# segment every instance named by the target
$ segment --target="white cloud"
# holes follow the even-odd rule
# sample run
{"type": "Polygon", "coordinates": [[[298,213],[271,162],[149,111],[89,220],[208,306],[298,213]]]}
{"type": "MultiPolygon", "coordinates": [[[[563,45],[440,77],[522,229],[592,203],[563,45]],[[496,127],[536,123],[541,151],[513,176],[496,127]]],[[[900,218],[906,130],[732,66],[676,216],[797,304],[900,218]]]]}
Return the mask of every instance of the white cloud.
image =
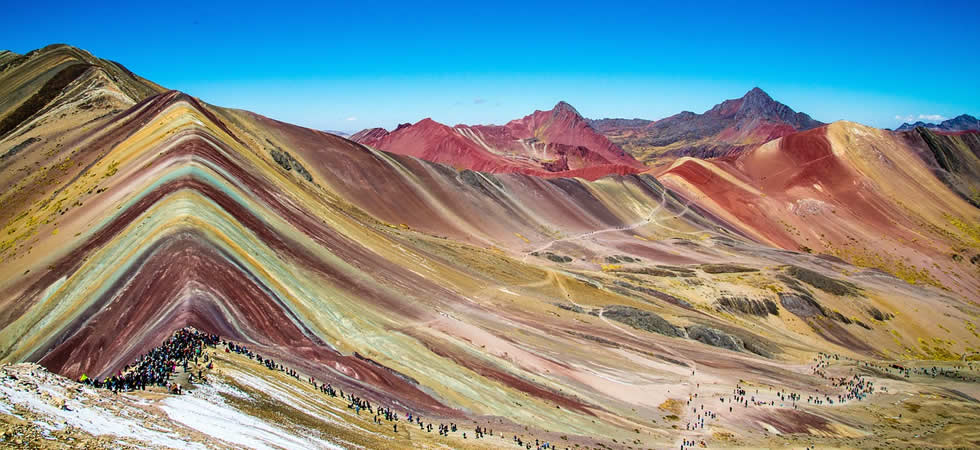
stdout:
{"type": "Polygon", "coordinates": [[[477,98],[473,100],[474,105],[475,104],[481,104],[486,103],[487,100],[482,98],[477,98]]]}
{"type": "Polygon", "coordinates": [[[939,114],[926,114],[910,115],[912,114],[904,116],[900,115],[895,115],[895,120],[902,122],[911,123],[918,121],[933,122],[939,122],[943,121],[947,119],[946,117],[939,114]]]}
{"type": "Polygon", "coordinates": [[[355,116],[351,116],[346,118],[346,121],[355,121],[359,119],[355,116]]]}

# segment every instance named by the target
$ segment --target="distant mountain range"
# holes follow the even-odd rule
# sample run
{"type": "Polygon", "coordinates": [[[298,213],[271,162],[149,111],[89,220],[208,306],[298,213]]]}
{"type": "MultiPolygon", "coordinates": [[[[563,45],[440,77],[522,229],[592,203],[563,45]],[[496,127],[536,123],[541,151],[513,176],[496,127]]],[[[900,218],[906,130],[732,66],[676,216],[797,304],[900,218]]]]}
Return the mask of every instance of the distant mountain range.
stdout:
{"type": "Polygon", "coordinates": [[[919,121],[912,124],[904,123],[894,131],[907,131],[922,127],[935,131],[946,132],[980,131],[980,122],[977,118],[967,114],[963,114],[954,118],[943,121],[938,124],[919,121]]]}
{"type": "Polygon", "coordinates": [[[631,173],[642,167],[640,163],[651,165],[665,164],[681,156],[712,157],[738,153],[792,133],[825,125],[773,99],[761,89],[754,88],[738,99],[726,100],[701,115],[687,111],[659,120],[609,118],[596,120],[585,119],[568,103],[560,102],[550,111],[540,111],[502,126],[486,125],[475,126],[461,125],[450,127],[428,119],[412,124],[402,124],[391,132],[380,128],[366,129],[350,137],[354,141],[380,149],[474,170],[502,173],[513,172],[550,176],[582,176],[590,179],[614,173],[631,173]]]}
{"type": "Polygon", "coordinates": [[[684,156],[715,157],[741,151],[789,134],[818,127],[824,124],[773,99],[761,89],[756,87],[746,93],[743,97],[724,101],[702,114],[685,111],[658,121],[639,119],[603,119],[590,121],[591,125],[636,158],[647,163],[663,160],[663,156],[676,157],[684,156]]]}
{"type": "Polygon", "coordinates": [[[495,173],[521,173],[540,176],[571,176],[593,179],[607,175],[637,173],[646,167],[598,132],[569,103],[559,102],[553,109],[545,111],[537,111],[525,117],[511,121],[504,125],[458,125],[451,127],[427,118],[413,124],[402,124],[390,132],[381,128],[364,129],[349,138],[353,141],[379,149],[445,164],[458,168],[495,173]]]}

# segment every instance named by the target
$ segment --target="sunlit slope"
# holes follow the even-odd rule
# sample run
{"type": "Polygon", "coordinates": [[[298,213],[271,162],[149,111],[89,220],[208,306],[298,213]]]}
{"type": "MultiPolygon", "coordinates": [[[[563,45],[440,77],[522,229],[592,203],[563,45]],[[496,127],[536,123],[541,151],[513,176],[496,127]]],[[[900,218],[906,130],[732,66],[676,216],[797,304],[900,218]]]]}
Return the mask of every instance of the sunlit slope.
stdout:
{"type": "MultiPolygon", "coordinates": [[[[405,225],[428,233],[508,248],[526,246],[581,232],[627,226],[644,220],[660,209],[665,217],[669,209],[682,209],[677,200],[650,175],[606,177],[591,183],[577,178],[546,179],[518,174],[495,175],[465,170],[460,171],[414,158],[371,150],[333,136],[279,122],[246,112],[228,111],[227,122],[242,129],[242,135],[254,145],[269,152],[290,149],[307,170],[322,177],[318,183],[377,218],[394,226],[405,225]]],[[[690,213],[694,225],[683,225],[687,231],[698,229],[709,222],[690,213]]]]}
{"type": "Polygon", "coordinates": [[[21,55],[6,52],[0,60],[0,130],[0,136],[6,135],[16,128],[33,127],[41,124],[30,120],[44,113],[41,108],[63,106],[60,102],[49,103],[57,97],[74,96],[79,88],[89,90],[80,104],[82,110],[108,110],[123,105],[128,106],[147,97],[165,91],[161,87],[132,73],[121,64],[97,58],[83,50],[61,44],[55,44],[21,55]]]}
{"type": "Polygon", "coordinates": [[[917,152],[926,164],[938,178],[967,201],[980,208],[980,132],[976,131],[954,132],[941,132],[921,127],[901,134],[917,152]]]}
{"type": "MultiPolygon", "coordinates": [[[[479,414],[500,414],[512,398],[534,394],[513,417],[559,424],[582,433],[594,428],[591,417],[617,402],[600,402],[590,390],[606,383],[587,370],[541,356],[544,349],[573,344],[552,329],[527,318],[555,308],[544,302],[497,311],[458,291],[475,294],[489,283],[514,287],[519,276],[529,284],[546,281],[548,273],[481,250],[449,244],[487,267],[476,279],[477,264],[453,267],[450,261],[428,255],[412,246],[433,245],[431,237],[398,232],[363,215],[314,184],[280,168],[261,148],[249,148],[201,103],[175,92],[145,100],[94,133],[92,139],[114,136],[117,143],[97,161],[84,149],[76,156],[89,170],[52,192],[48,206],[35,213],[41,220],[25,251],[11,253],[5,263],[3,353],[6,360],[32,359],[66,375],[112,373],[176,327],[187,325],[211,329],[325,377],[357,385],[359,389],[427,411],[453,416],[467,411],[479,414]],[[520,344],[507,339],[518,320],[527,324],[520,344]],[[58,207],[72,198],[83,203],[61,215],[58,207]],[[475,341],[495,347],[496,351],[477,350],[475,341]]],[[[615,396],[632,396],[637,392],[610,392],[615,396]]],[[[579,363],[593,364],[588,352],[579,363]]]]}
{"type": "Polygon", "coordinates": [[[680,159],[660,178],[665,184],[692,199],[736,228],[763,242],[783,248],[830,254],[860,266],[877,268],[911,282],[928,284],[966,294],[980,290],[977,263],[969,260],[980,251],[980,212],[936,178],[908,142],[897,134],[848,122],[838,122],[828,126],[782,138],[732,160],[701,161],[692,159],[680,159]]]}

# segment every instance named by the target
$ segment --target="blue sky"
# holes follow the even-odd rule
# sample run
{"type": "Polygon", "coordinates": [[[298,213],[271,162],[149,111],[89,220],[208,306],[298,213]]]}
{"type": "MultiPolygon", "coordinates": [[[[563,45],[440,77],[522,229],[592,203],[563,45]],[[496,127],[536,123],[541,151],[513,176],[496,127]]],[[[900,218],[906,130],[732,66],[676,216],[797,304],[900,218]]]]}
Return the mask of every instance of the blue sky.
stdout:
{"type": "Polygon", "coordinates": [[[502,123],[565,99],[587,117],[662,118],[684,110],[702,112],[724,99],[738,97],[757,85],[777,99],[822,121],[845,119],[881,127],[895,127],[903,120],[980,113],[980,9],[976,2],[945,1],[936,9],[927,2],[789,2],[785,6],[746,2],[601,2],[546,1],[494,2],[325,2],[318,6],[242,1],[224,4],[198,1],[45,4],[42,11],[27,1],[5,6],[0,21],[0,47],[23,53],[50,43],[64,42],[120,62],[137,73],[170,88],[182,90],[214,104],[251,110],[278,119],[315,128],[353,131],[372,126],[388,127],[429,117],[445,123],[502,123]]]}

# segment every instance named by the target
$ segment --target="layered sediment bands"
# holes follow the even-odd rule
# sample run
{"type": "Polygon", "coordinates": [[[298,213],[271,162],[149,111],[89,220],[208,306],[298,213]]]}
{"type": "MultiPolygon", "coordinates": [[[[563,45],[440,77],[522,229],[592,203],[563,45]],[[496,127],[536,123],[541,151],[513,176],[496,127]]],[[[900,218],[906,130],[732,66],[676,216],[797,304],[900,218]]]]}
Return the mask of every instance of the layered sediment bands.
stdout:
{"type": "Polygon", "coordinates": [[[461,354],[435,342],[427,342],[427,348],[436,354],[454,363],[479,375],[537,398],[577,412],[586,414],[590,416],[596,416],[591,410],[601,410],[599,406],[589,405],[578,399],[570,397],[515,375],[478,359],[470,357],[466,353],[461,354]]]}
{"type": "MultiPolygon", "coordinates": [[[[170,138],[160,142],[165,150],[155,154],[152,162],[124,175],[121,182],[135,188],[150,180],[146,193],[121,204],[118,213],[84,241],[82,245],[50,266],[51,270],[13,302],[14,308],[6,310],[4,333],[23,350],[28,348],[25,341],[9,333],[27,332],[29,340],[36,343],[35,357],[66,373],[109,373],[158,337],[171,331],[188,314],[205,329],[216,327],[223,334],[246,337],[265,344],[295,347],[298,335],[310,342],[299,347],[307,348],[321,343],[271,289],[282,289],[282,280],[291,278],[290,272],[302,267],[364,299],[392,299],[391,294],[382,294],[362,277],[349,278],[357,270],[333,268],[339,257],[320,258],[293,237],[276,231],[289,228],[290,218],[303,236],[334,249],[344,258],[360,259],[361,264],[378,266],[376,277],[450,296],[450,292],[432,285],[409,271],[385,270],[380,261],[370,262],[369,252],[281,203],[282,198],[263,189],[268,182],[251,176],[208,139],[192,131],[162,133],[170,138]],[[153,249],[153,239],[169,239],[166,229],[185,226],[195,229],[216,227],[217,235],[191,240],[200,244],[170,252],[153,249]],[[257,264],[244,276],[235,272],[225,273],[224,289],[235,289],[217,296],[210,284],[222,271],[242,265],[244,260],[257,264]],[[178,308],[166,317],[136,317],[127,301],[158,308],[178,308]],[[107,253],[117,256],[111,260],[138,266],[135,276],[124,266],[110,272],[102,263],[93,267],[84,260],[108,257],[107,253]],[[91,331],[116,333],[121,325],[161,327],[148,330],[138,328],[116,340],[109,334],[91,341],[91,331]],[[165,255],[150,259],[157,265],[151,270],[138,261],[143,257],[126,253],[138,249],[165,255]],[[305,331],[286,341],[273,331],[290,323],[305,331]],[[250,289],[244,278],[269,277],[277,266],[281,267],[273,278],[250,289]],[[217,240],[240,250],[219,253],[207,244],[217,240]],[[49,306],[57,306],[48,314],[68,313],[57,320],[36,316],[49,306]],[[105,342],[128,346],[126,351],[103,352],[105,342]],[[83,303],[69,313],[63,309],[74,301],[64,295],[77,296],[83,303]],[[228,330],[231,319],[240,319],[251,328],[228,330]],[[100,317],[104,309],[127,315],[125,319],[100,317]],[[192,308],[189,313],[181,309],[184,304],[204,304],[202,311],[192,308]],[[259,302],[258,307],[246,308],[237,301],[259,302]],[[254,251],[242,254],[241,247],[251,243],[254,251]],[[268,218],[281,216],[287,220],[269,224],[268,218]],[[219,300],[238,306],[241,310],[221,306],[219,300]],[[158,303],[139,297],[159,295],[158,303]],[[168,261],[180,261],[187,264],[168,267],[168,261]],[[68,327],[58,330],[43,328],[59,324],[68,327]],[[222,312],[221,316],[205,316],[205,312],[222,312]],[[210,222],[201,222],[202,217],[214,215],[210,222]],[[264,253],[266,261],[254,261],[264,253]],[[252,339],[258,329],[261,339],[252,339]],[[136,281],[121,281],[134,276],[136,281]]],[[[347,377],[371,383],[373,377],[345,366],[333,368],[347,377]]],[[[387,303],[386,311],[399,311],[406,319],[414,316],[410,305],[387,303]]],[[[163,98],[160,103],[188,111],[186,101],[163,98]]],[[[167,108],[159,108],[156,115],[168,116],[167,108]]],[[[139,142],[138,132],[128,138],[139,142]]],[[[171,124],[180,121],[168,120],[160,123],[171,124]]]]}
{"type": "MultiPolygon", "coordinates": [[[[228,111],[227,123],[237,123],[241,129],[274,129],[283,147],[293,148],[317,181],[374,217],[393,225],[403,224],[431,233],[483,244],[516,246],[526,242],[517,233],[532,243],[552,241],[558,229],[567,234],[623,227],[645,220],[662,205],[665,216],[670,208],[680,211],[684,207],[650,175],[609,176],[592,182],[574,178],[545,179],[521,174],[492,174],[455,170],[415,158],[368,149],[331,135],[286,124],[252,114],[228,111]]],[[[712,221],[690,211],[679,220],[695,223],[683,227],[718,226],[712,221]]],[[[255,135],[252,140],[263,141],[255,135]]]]}
{"type": "Polygon", "coordinates": [[[777,306],[772,300],[768,299],[761,300],[734,296],[723,296],[716,301],[719,308],[725,310],[737,313],[748,314],[764,317],[768,315],[778,315],[779,311],[777,306]]]}
{"type": "MultiPolygon", "coordinates": [[[[231,112],[212,113],[212,109],[176,92],[149,99],[106,121],[90,133],[77,156],[83,169],[47,196],[49,205],[67,205],[72,198],[85,202],[85,208],[53,208],[51,214],[61,232],[39,234],[38,248],[61,241],[71,245],[46,252],[36,276],[4,278],[3,357],[7,360],[37,360],[68,376],[110,374],[157,342],[172,329],[187,325],[228,336],[319,377],[441,416],[460,414],[444,402],[481,414],[496,413],[516,391],[531,394],[520,414],[536,415],[583,430],[589,422],[569,416],[593,410],[563,393],[560,381],[534,373],[534,365],[510,366],[494,359],[464,364],[443,356],[468,351],[458,333],[481,333],[486,324],[437,333],[447,341],[437,353],[423,343],[431,340],[393,331],[405,325],[422,324],[471,302],[455,290],[494,279],[470,267],[452,268],[444,258],[407,247],[412,244],[323,187],[338,183],[331,172],[311,169],[313,184],[280,170],[262,146],[253,146],[249,134],[226,122],[231,112]],[[469,367],[477,368],[478,379],[458,378],[469,367]],[[88,194],[93,178],[104,194],[88,194]],[[476,400],[497,397],[497,403],[476,400]]],[[[541,180],[515,175],[510,182],[536,187],[574,208],[569,216],[585,229],[608,225],[623,226],[623,208],[613,209],[609,190],[626,189],[640,201],[666,195],[655,181],[635,178],[626,183],[595,187],[576,180],[541,180]]],[[[526,211],[527,223],[515,222],[515,229],[527,233],[541,214],[498,190],[507,183],[482,174],[464,175],[409,158],[393,165],[391,156],[352,145],[350,157],[380,158],[386,177],[408,167],[429,178],[420,185],[416,174],[405,174],[422,193],[445,182],[481,202],[526,211]]],[[[599,381],[582,369],[556,366],[575,379],[578,398],[599,381]]],[[[466,315],[504,323],[517,318],[482,307],[466,315]]],[[[286,147],[307,167],[317,167],[307,147],[286,147]]],[[[449,205],[461,203],[459,195],[447,190],[440,193],[449,205]]],[[[484,216],[474,210],[464,223],[479,223],[484,216]]],[[[528,332],[545,337],[546,331],[528,323],[528,332]]],[[[488,226],[486,236],[509,234],[488,226]]],[[[17,253],[11,257],[32,260],[35,254],[17,253]]],[[[365,205],[374,196],[350,197],[365,205]]]]}
{"type": "Polygon", "coordinates": [[[50,369],[72,377],[85,373],[100,377],[112,374],[147,350],[162,336],[167,336],[175,326],[191,326],[216,333],[249,345],[263,354],[275,354],[277,358],[313,372],[326,379],[356,380],[359,389],[413,404],[443,414],[453,413],[416,387],[388,369],[353,356],[343,356],[324,342],[298,318],[272,287],[263,284],[261,276],[251,272],[260,268],[239,266],[238,258],[213,245],[210,239],[188,224],[159,240],[131,264],[127,278],[120,278],[103,296],[92,303],[76,322],[65,327],[64,333],[71,337],[45,352],[38,361],[50,369]]]}
{"type": "Polygon", "coordinates": [[[255,342],[254,336],[261,336],[263,341],[291,347],[322,344],[287,308],[285,303],[243,267],[237,266],[236,258],[211,245],[207,237],[188,228],[170,232],[146,250],[130,264],[130,269],[83,313],[84,322],[69,324],[64,331],[72,337],[51,350],[43,350],[44,356],[40,362],[54,371],[76,377],[84,367],[93,375],[101,377],[115,372],[146,350],[128,343],[148,343],[161,336],[166,336],[172,324],[182,324],[210,330],[243,342],[255,342]],[[147,334],[150,339],[130,334],[135,331],[147,334]],[[111,356],[113,360],[100,360],[102,355],[111,356]],[[144,325],[134,331],[132,324],[144,325]]]}
{"type": "Polygon", "coordinates": [[[811,296],[805,293],[779,293],[780,302],[785,309],[802,318],[807,318],[826,315],[822,306],[811,296]]]}
{"type": "Polygon", "coordinates": [[[858,265],[877,268],[911,282],[928,284],[965,293],[980,289],[974,269],[962,264],[950,264],[949,255],[964,247],[976,248],[978,233],[964,223],[976,222],[980,213],[936,178],[920,156],[923,151],[898,134],[846,122],[838,122],[827,126],[786,136],[734,158],[706,161],[683,157],[662,173],[661,182],[695,202],[723,222],[758,241],[790,250],[826,253],[858,265]]]}

